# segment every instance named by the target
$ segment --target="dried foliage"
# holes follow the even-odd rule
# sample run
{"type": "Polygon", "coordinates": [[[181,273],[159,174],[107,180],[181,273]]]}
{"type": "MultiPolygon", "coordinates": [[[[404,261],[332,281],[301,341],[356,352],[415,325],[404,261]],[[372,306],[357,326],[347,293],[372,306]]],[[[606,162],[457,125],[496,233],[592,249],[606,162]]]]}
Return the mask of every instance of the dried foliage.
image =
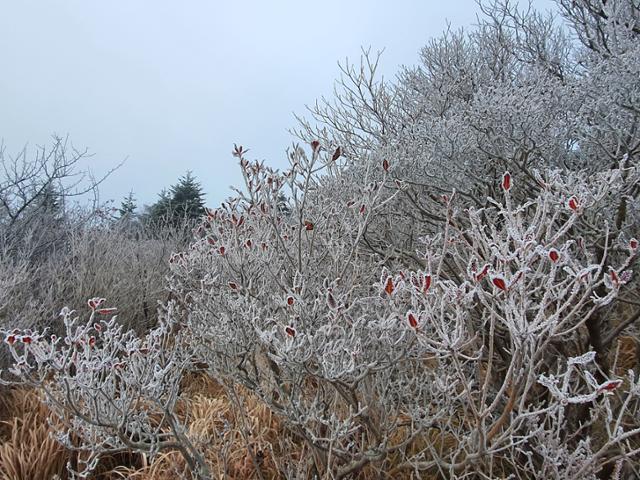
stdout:
{"type": "Polygon", "coordinates": [[[50,418],[49,412],[35,391],[17,390],[8,395],[5,401],[6,412],[12,418],[4,422],[9,435],[0,442],[0,477],[4,480],[19,480],[50,479],[57,475],[63,475],[66,471],[66,464],[70,456],[62,445],[51,436],[48,422],[50,418]]]}

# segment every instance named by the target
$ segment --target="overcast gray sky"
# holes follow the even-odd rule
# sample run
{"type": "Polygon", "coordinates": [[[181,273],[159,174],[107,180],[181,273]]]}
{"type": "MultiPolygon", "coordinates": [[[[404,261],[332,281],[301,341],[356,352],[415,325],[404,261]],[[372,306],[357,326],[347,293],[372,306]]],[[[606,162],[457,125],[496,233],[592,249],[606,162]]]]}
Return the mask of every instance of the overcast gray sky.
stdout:
{"type": "MultiPolygon", "coordinates": [[[[76,147],[87,147],[95,154],[90,163],[97,175],[128,157],[128,161],[101,186],[102,198],[122,199],[131,189],[141,204],[154,202],[158,192],[191,169],[205,188],[208,205],[215,205],[230,194],[229,185],[241,182],[238,168],[230,153],[235,142],[251,149],[250,155],[282,169],[286,164],[285,150],[294,140],[286,130],[296,126],[292,112],[303,113],[306,104],[331,93],[339,60],[359,58],[361,46],[371,46],[374,51],[385,48],[381,69],[386,77],[393,77],[401,65],[415,65],[420,47],[443,30],[448,19],[454,27],[471,26],[479,9],[473,0],[434,1],[328,0],[313,3],[300,0],[256,1],[174,1],[0,0],[0,138],[11,155],[28,143],[31,147],[48,143],[52,133],[68,135],[76,147]]],[[[533,4],[548,8],[550,0],[536,0],[533,4]]]]}

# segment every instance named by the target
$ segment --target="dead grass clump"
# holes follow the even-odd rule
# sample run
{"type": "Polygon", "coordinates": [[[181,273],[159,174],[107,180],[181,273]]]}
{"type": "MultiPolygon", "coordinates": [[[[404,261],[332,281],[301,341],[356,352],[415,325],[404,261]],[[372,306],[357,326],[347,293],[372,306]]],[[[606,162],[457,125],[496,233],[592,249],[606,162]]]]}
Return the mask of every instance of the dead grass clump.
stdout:
{"type": "MultiPolygon", "coordinates": [[[[204,375],[194,373],[183,386],[183,393],[186,397],[180,406],[180,413],[186,425],[189,438],[202,452],[214,478],[244,479],[261,478],[266,480],[283,478],[283,463],[299,462],[302,457],[302,447],[296,444],[290,435],[267,406],[248,391],[237,389],[231,393],[233,398],[229,398],[222,386],[204,375]]],[[[178,452],[163,452],[155,457],[151,463],[139,469],[120,467],[113,470],[110,478],[127,478],[143,480],[166,480],[188,476],[188,470],[184,460],[178,452]]]]}
{"type": "Polygon", "coordinates": [[[621,336],[617,341],[617,350],[615,358],[615,374],[620,377],[626,377],[628,370],[636,370],[637,371],[640,366],[640,342],[632,336],[621,336]]]}
{"type": "Polygon", "coordinates": [[[38,411],[23,411],[21,416],[16,416],[8,423],[10,427],[10,438],[0,445],[0,480],[18,480],[51,479],[56,475],[63,476],[66,472],[66,464],[69,458],[68,452],[54,439],[50,435],[50,429],[45,417],[38,411]]]}

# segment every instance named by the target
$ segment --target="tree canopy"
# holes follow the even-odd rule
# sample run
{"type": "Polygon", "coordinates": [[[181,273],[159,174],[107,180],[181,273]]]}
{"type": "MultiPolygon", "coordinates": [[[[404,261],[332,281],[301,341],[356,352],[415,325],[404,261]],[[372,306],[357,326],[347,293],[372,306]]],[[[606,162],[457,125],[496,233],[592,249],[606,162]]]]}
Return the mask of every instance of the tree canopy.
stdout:
{"type": "Polygon", "coordinates": [[[166,223],[175,225],[185,221],[197,221],[205,212],[205,205],[204,194],[201,186],[191,172],[187,172],[184,176],[181,177],[175,185],[171,186],[169,190],[164,190],[159,194],[159,198],[156,203],[151,206],[149,210],[149,222],[156,224],[166,223]]]}

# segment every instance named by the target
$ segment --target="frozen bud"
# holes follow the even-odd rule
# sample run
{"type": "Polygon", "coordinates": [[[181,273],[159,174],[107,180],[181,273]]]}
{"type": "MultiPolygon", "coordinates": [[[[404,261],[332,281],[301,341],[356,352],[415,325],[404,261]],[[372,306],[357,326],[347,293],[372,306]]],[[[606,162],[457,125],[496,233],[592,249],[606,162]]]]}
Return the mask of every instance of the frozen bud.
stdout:
{"type": "Polygon", "coordinates": [[[615,270],[611,270],[610,273],[610,277],[612,284],[616,285],[617,286],[620,282],[617,272],[615,270]]]}
{"type": "Polygon", "coordinates": [[[503,175],[502,180],[502,187],[505,192],[508,192],[511,188],[511,176],[509,172],[505,172],[503,175]]]}
{"type": "Polygon", "coordinates": [[[100,306],[105,300],[104,298],[95,297],[90,299],[87,302],[88,306],[93,310],[94,310],[100,306]]]}
{"type": "Polygon", "coordinates": [[[424,279],[422,289],[423,293],[426,293],[429,289],[431,285],[432,281],[432,279],[431,275],[428,275],[428,274],[424,276],[424,279]]]}
{"type": "Polygon", "coordinates": [[[492,278],[492,282],[494,286],[501,290],[505,291],[507,290],[507,286],[505,281],[503,277],[498,276],[496,276],[492,278]]]}
{"type": "Polygon", "coordinates": [[[598,393],[605,393],[612,392],[616,389],[623,383],[622,380],[618,379],[619,380],[611,380],[604,383],[599,386],[597,390],[598,393]]]}
{"type": "Polygon", "coordinates": [[[488,274],[489,268],[489,264],[486,264],[483,268],[481,272],[480,272],[475,276],[475,280],[478,282],[482,281],[487,274],[488,274]]]}
{"type": "Polygon", "coordinates": [[[391,296],[393,293],[395,289],[395,284],[394,286],[393,278],[389,276],[385,281],[384,286],[384,290],[387,295],[391,296]]]}
{"type": "Polygon", "coordinates": [[[331,290],[327,291],[326,300],[327,306],[332,310],[336,310],[337,308],[337,303],[331,291],[329,291],[331,290]]]}
{"type": "Polygon", "coordinates": [[[410,327],[414,329],[417,329],[418,325],[418,320],[416,316],[413,312],[408,312],[407,315],[407,321],[410,327]]]}

